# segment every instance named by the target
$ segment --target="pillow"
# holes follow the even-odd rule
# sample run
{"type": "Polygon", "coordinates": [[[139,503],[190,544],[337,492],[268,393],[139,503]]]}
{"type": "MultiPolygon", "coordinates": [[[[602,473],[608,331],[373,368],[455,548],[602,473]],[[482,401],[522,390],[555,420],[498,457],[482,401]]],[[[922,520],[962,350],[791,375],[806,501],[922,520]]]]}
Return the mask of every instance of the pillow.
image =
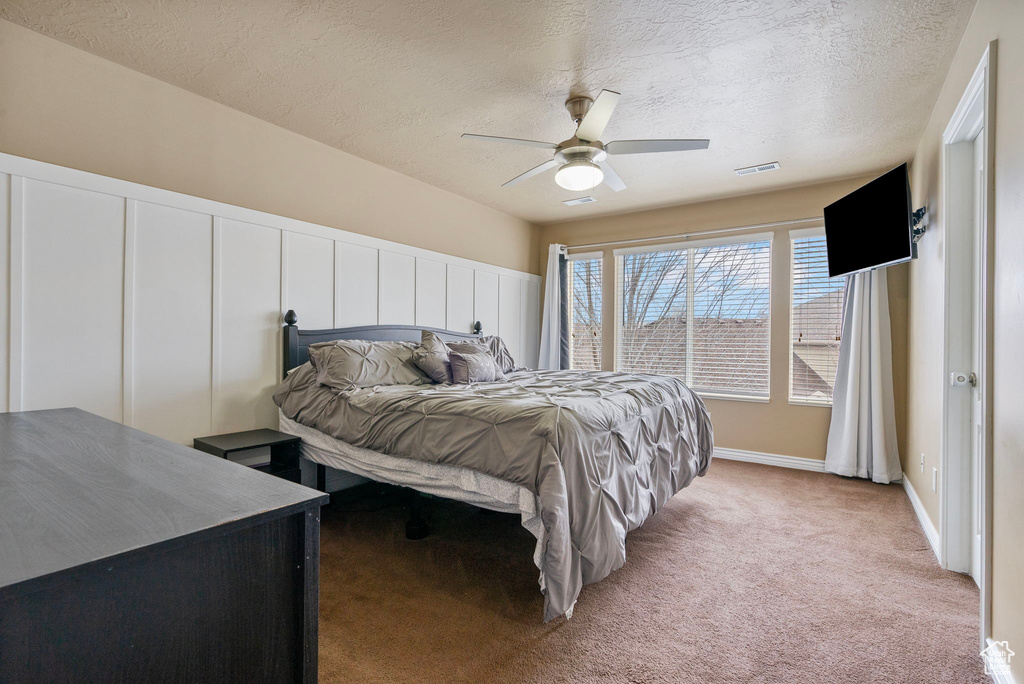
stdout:
{"type": "Polygon", "coordinates": [[[426,373],[434,382],[444,384],[452,384],[452,376],[449,358],[449,349],[443,340],[431,332],[424,330],[421,334],[421,344],[413,352],[413,361],[419,369],[426,373]]]}
{"type": "Polygon", "coordinates": [[[415,343],[386,341],[340,340],[339,341],[310,345],[309,352],[311,363],[317,370],[317,380],[319,384],[339,389],[385,385],[418,385],[429,384],[430,380],[412,361],[413,352],[416,347],[415,343]]]}
{"type": "Polygon", "coordinates": [[[489,348],[485,342],[483,342],[483,337],[475,340],[447,343],[449,353],[454,351],[462,354],[479,353],[489,353],[489,348]]]}
{"type": "Polygon", "coordinates": [[[513,372],[517,368],[514,360],[503,340],[497,336],[486,336],[476,340],[448,344],[449,350],[461,353],[476,353],[487,352],[492,355],[503,373],[513,372]]]}
{"type": "Polygon", "coordinates": [[[453,351],[448,355],[454,383],[459,384],[466,384],[482,382],[504,381],[505,377],[496,361],[489,351],[485,349],[480,352],[461,353],[453,351]]]}
{"type": "Polygon", "coordinates": [[[489,336],[481,338],[481,341],[487,344],[498,365],[504,373],[510,373],[517,369],[516,363],[503,340],[497,336],[489,336]]]}

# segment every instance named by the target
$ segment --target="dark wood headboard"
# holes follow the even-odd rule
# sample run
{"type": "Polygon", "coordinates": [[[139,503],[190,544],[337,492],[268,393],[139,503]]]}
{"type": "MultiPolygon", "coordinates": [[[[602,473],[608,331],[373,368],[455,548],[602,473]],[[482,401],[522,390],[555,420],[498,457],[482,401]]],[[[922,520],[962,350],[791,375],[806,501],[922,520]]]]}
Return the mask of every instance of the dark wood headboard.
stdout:
{"type": "Polygon", "coordinates": [[[285,374],[290,370],[308,361],[308,347],[312,344],[345,339],[354,340],[389,341],[403,341],[420,342],[422,330],[432,331],[445,341],[455,341],[475,339],[482,335],[482,327],[479,321],[475,323],[473,332],[464,333],[422,326],[402,325],[371,325],[345,328],[314,330],[302,330],[297,327],[297,315],[292,309],[285,314],[285,325],[283,329],[283,370],[285,374]]]}

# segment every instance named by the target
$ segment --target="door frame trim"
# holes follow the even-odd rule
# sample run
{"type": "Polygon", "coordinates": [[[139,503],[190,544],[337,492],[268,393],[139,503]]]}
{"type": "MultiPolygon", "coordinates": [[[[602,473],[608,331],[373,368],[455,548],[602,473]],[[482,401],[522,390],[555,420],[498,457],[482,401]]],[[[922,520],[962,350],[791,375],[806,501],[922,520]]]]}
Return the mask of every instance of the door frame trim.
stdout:
{"type": "MultiPolygon", "coordinates": [[[[942,138],[942,203],[944,278],[943,296],[944,312],[942,425],[940,467],[939,518],[940,562],[945,568],[959,572],[970,572],[973,537],[971,526],[971,498],[970,393],[950,386],[949,375],[951,371],[970,370],[977,374],[981,388],[981,420],[984,432],[980,447],[983,473],[980,484],[982,545],[979,574],[980,598],[980,643],[983,648],[991,630],[992,434],[992,360],[994,284],[994,235],[995,71],[997,42],[992,40],[988,45],[951,118],[942,138]],[[968,202],[963,182],[964,149],[955,147],[960,143],[976,139],[981,130],[984,148],[983,208],[980,227],[981,249],[972,249],[973,259],[965,258],[959,244],[966,240],[973,243],[978,234],[973,230],[952,232],[969,218],[973,227],[973,198],[968,202]],[[970,353],[975,332],[971,318],[972,307],[979,304],[980,308],[981,333],[980,368],[970,368],[970,353]],[[981,290],[966,301],[958,296],[962,284],[973,279],[975,265],[979,267],[981,290]]],[[[973,174],[975,156],[972,151],[968,165],[973,174]]]]}

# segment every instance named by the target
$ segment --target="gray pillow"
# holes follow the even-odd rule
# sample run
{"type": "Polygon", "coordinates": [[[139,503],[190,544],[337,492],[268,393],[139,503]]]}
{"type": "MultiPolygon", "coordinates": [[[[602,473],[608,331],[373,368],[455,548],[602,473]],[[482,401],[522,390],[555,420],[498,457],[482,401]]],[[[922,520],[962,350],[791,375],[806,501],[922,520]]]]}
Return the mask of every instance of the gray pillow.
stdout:
{"type": "Polygon", "coordinates": [[[494,357],[498,365],[504,373],[509,373],[518,370],[515,361],[503,340],[497,336],[489,336],[481,338],[481,341],[486,343],[491,353],[494,357]]]}
{"type": "Polygon", "coordinates": [[[484,353],[489,352],[489,346],[481,339],[467,341],[447,343],[449,352],[457,352],[462,354],[475,353],[484,353]]]}
{"type": "Polygon", "coordinates": [[[489,351],[485,349],[481,352],[462,353],[453,351],[448,355],[454,383],[459,384],[466,384],[482,382],[504,381],[505,377],[496,361],[489,351]]]}
{"type": "Polygon", "coordinates": [[[503,340],[497,336],[486,336],[476,340],[448,344],[450,351],[456,351],[462,353],[476,353],[487,352],[492,355],[503,373],[513,372],[517,368],[514,360],[503,340]]]}
{"type": "Polygon", "coordinates": [[[309,347],[310,361],[317,371],[317,383],[338,389],[384,385],[421,385],[430,383],[430,379],[414,364],[412,358],[416,343],[387,341],[341,340],[334,342],[316,344],[309,347]]]}
{"type": "Polygon", "coordinates": [[[413,362],[435,382],[449,385],[452,381],[451,367],[449,361],[449,349],[443,340],[431,332],[423,330],[421,334],[421,344],[413,351],[413,362]]]}

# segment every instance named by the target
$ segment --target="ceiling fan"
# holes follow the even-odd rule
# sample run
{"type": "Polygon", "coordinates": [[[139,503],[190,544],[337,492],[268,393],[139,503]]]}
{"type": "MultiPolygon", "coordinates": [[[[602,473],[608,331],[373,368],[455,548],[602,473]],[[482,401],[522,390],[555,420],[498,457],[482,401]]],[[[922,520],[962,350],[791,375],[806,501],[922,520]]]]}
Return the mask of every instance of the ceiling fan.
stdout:
{"type": "Polygon", "coordinates": [[[565,105],[577,128],[574,136],[560,143],[552,143],[521,139],[464,133],[461,137],[529,146],[555,150],[553,158],[509,180],[501,187],[509,187],[556,167],[555,182],[567,190],[579,191],[591,189],[603,182],[616,192],[627,187],[607,161],[609,155],[652,153],[707,149],[710,141],[706,139],[622,140],[603,143],[599,140],[613,114],[621,93],[603,89],[595,100],[585,96],[569,98],[565,105]]]}

